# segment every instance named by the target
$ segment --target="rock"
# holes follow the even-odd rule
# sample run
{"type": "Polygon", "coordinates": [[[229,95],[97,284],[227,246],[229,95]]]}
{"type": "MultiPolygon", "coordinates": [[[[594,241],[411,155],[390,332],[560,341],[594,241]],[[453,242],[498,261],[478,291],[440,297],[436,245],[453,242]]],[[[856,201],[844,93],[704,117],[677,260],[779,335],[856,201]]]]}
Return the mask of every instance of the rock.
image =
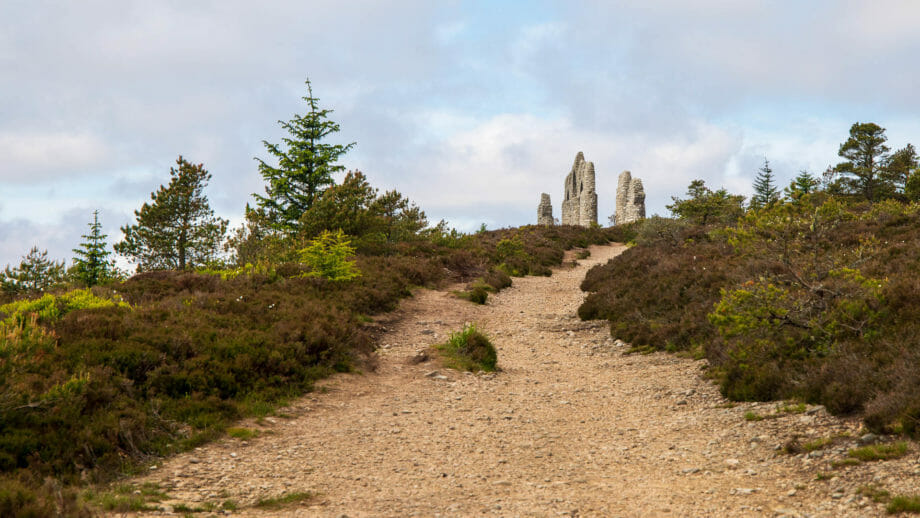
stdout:
{"type": "Polygon", "coordinates": [[[550,200],[550,195],[546,193],[541,193],[541,201],[538,206],[537,213],[538,218],[537,223],[538,225],[551,226],[554,224],[551,201],[550,200]]]}
{"type": "Polygon", "coordinates": [[[865,445],[872,444],[876,442],[879,438],[879,436],[873,433],[866,433],[859,438],[859,443],[865,445]]]}
{"type": "Polygon", "coordinates": [[[593,163],[585,161],[583,152],[579,151],[577,154],[571,170],[565,180],[565,198],[562,204],[562,225],[575,225],[587,227],[597,223],[597,195],[595,191],[595,172],[593,163]]]}
{"type": "Polygon", "coordinates": [[[739,466],[740,462],[738,459],[730,458],[729,458],[724,461],[726,465],[730,468],[736,468],[739,466]]]}
{"type": "Polygon", "coordinates": [[[616,210],[614,218],[615,224],[620,225],[636,221],[645,218],[645,195],[643,185],[640,179],[632,177],[630,171],[624,171],[619,175],[616,199],[616,210]]]}

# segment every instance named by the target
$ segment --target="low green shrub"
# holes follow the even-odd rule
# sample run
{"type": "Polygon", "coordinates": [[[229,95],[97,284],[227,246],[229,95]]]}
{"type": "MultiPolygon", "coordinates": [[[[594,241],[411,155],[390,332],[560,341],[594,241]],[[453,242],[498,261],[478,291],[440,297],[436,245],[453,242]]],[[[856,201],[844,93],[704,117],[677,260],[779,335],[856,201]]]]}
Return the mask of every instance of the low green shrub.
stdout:
{"type": "Polygon", "coordinates": [[[475,325],[471,324],[466,326],[459,332],[452,333],[446,343],[434,347],[439,351],[444,359],[445,365],[451,368],[472,372],[479,371],[491,372],[497,369],[497,352],[487,336],[477,329],[475,325]]]}

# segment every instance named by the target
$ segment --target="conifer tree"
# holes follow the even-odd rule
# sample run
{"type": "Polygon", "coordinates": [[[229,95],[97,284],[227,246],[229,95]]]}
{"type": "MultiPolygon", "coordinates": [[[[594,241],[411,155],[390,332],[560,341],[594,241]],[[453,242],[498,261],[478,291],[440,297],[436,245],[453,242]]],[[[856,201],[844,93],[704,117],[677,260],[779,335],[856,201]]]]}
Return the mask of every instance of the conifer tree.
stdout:
{"type": "Polygon", "coordinates": [[[883,166],[887,163],[889,147],[885,145],[887,138],[885,134],[885,129],[874,123],[857,123],[850,128],[850,136],[847,141],[840,145],[838,155],[847,160],[840,163],[834,168],[835,172],[841,175],[840,185],[846,192],[856,195],[869,201],[875,201],[891,190],[890,182],[883,178],[883,166]]]}
{"type": "Polygon", "coordinates": [[[753,209],[769,206],[779,200],[779,192],[775,184],[772,170],[769,166],[768,160],[764,157],[764,164],[760,169],[754,183],[754,193],[751,198],[750,205],[753,209]]]}
{"type": "Polygon", "coordinates": [[[804,196],[812,193],[816,191],[820,182],[819,180],[803,169],[790,183],[784,190],[785,197],[790,201],[798,201],[804,196]]]}
{"type": "Polygon", "coordinates": [[[916,150],[912,144],[908,143],[904,148],[899,149],[890,155],[882,170],[881,175],[882,179],[887,182],[892,186],[899,197],[906,194],[906,186],[911,176],[920,166],[920,159],[917,154],[916,150]]]}
{"type": "Polygon", "coordinates": [[[228,221],[215,216],[203,191],[212,175],[201,164],[193,165],[180,156],[177,161],[178,168],[170,168],[171,180],[167,186],[160,186],[159,190],[151,194],[151,203],[144,203],[140,210],[135,210],[136,224],[122,227],[125,239],[114,246],[116,252],[137,262],[139,271],[158,269],[177,269],[182,270],[206,263],[216,256],[226,233],[228,221]]]}
{"type": "Polygon", "coordinates": [[[64,282],[65,267],[63,261],[60,262],[48,259],[48,250],[40,251],[37,246],[33,246],[28,254],[23,257],[18,267],[12,269],[9,264],[0,274],[0,287],[5,293],[14,294],[33,292],[42,292],[47,289],[64,282]]]}
{"type": "Polygon", "coordinates": [[[106,248],[106,234],[102,234],[102,227],[98,219],[99,211],[95,209],[93,222],[88,224],[91,233],[80,236],[85,240],[73,251],[76,255],[73,260],[73,265],[69,273],[75,279],[90,287],[100,284],[114,277],[115,273],[114,267],[108,258],[110,253],[106,248]]]}
{"type": "Polygon", "coordinates": [[[282,139],[282,144],[263,143],[268,153],[277,159],[279,166],[275,167],[257,157],[259,171],[266,182],[265,196],[254,194],[258,207],[265,213],[273,228],[286,233],[295,233],[299,228],[299,221],[304,212],[311,207],[315,199],[328,187],[334,184],[333,174],[344,170],[344,166],[336,164],[339,158],[354,146],[354,142],[346,145],[330,144],[323,141],[328,136],[339,131],[339,125],[327,118],[332,110],[319,108],[319,99],[313,96],[311,81],[306,80],[308,95],[302,99],[307,102],[307,113],[303,116],[296,114],[290,122],[278,121],[290,136],[282,139]]]}

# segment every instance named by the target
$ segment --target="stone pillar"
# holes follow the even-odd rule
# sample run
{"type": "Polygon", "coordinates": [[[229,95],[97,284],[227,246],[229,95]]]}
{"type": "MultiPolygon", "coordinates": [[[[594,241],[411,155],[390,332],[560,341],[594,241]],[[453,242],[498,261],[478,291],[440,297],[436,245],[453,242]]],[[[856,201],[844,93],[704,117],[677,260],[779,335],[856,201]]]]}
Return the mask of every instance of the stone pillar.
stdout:
{"type": "Polygon", "coordinates": [[[537,213],[538,219],[537,224],[539,225],[552,226],[554,223],[552,211],[552,207],[550,199],[550,195],[546,193],[541,193],[541,201],[538,206],[537,213]]]}
{"type": "Polygon", "coordinates": [[[562,223],[566,225],[572,225],[589,226],[597,222],[597,198],[595,190],[595,172],[593,163],[585,161],[583,153],[578,151],[570,173],[565,178],[565,197],[562,204],[562,223]]]}
{"type": "Polygon", "coordinates": [[[619,175],[616,200],[615,224],[619,225],[628,223],[645,218],[645,196],[643,184],[640,179],[631,177],[630,171],[624,171],[619,175]]]}

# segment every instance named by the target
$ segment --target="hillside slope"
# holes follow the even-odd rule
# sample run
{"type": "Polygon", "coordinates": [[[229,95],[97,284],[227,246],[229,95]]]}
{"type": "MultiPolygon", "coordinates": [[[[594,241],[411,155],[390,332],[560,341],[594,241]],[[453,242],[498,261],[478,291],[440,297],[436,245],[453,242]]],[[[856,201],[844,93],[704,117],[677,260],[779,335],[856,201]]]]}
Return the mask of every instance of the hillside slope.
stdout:
{"type": "Polygon", "coordinates": [[[131,483],[158,487],[170,497],[157,505],[176,510],[218,508],[227,500],[242,515],[341,516],[525,515],[532,516],[676,515],[685,516],[771,515],[854,516],[884,514],[884,506],[857,492],[861,487],[878,482],[893,494],[911,492],[916,471],[916,452],[897,460],[833,468],[858,441],[860,423],[832,418],[820,407],[782,409],[767,403],[726,404],[715,386],[700,376],[703,362],[663,354],[623,355],[626,346],[610,337],[604,322],[580,322],[575,313],[584,296],[577,288],[588,268],[620,254],[624,247],[592,247],[592,256],[575,268],[556,271],[552,277],[524,277],[480,307],[459,301],[446,292],[422,290],[385,321],[377,371],[369,374],[344,374],[322,383],[326,390],[300,399],[282,411],[287,416],[240,425],[261,432],[257,438],[222,440],[171,459],[131,483]],[[440,341],[467,322],[477,322],[498,347],[501,372],[485,375],[461,374],[430,363],[412,364],[416,352],[440,341]],[[839,437],[817,454],[786,454],[783,445],[839,437]],[[258,507],[258,502],[308,492],[315,496],[275,508],[258,507]],[[760,421],[745,421],[745,413],[771,417],[760,421]]]}

